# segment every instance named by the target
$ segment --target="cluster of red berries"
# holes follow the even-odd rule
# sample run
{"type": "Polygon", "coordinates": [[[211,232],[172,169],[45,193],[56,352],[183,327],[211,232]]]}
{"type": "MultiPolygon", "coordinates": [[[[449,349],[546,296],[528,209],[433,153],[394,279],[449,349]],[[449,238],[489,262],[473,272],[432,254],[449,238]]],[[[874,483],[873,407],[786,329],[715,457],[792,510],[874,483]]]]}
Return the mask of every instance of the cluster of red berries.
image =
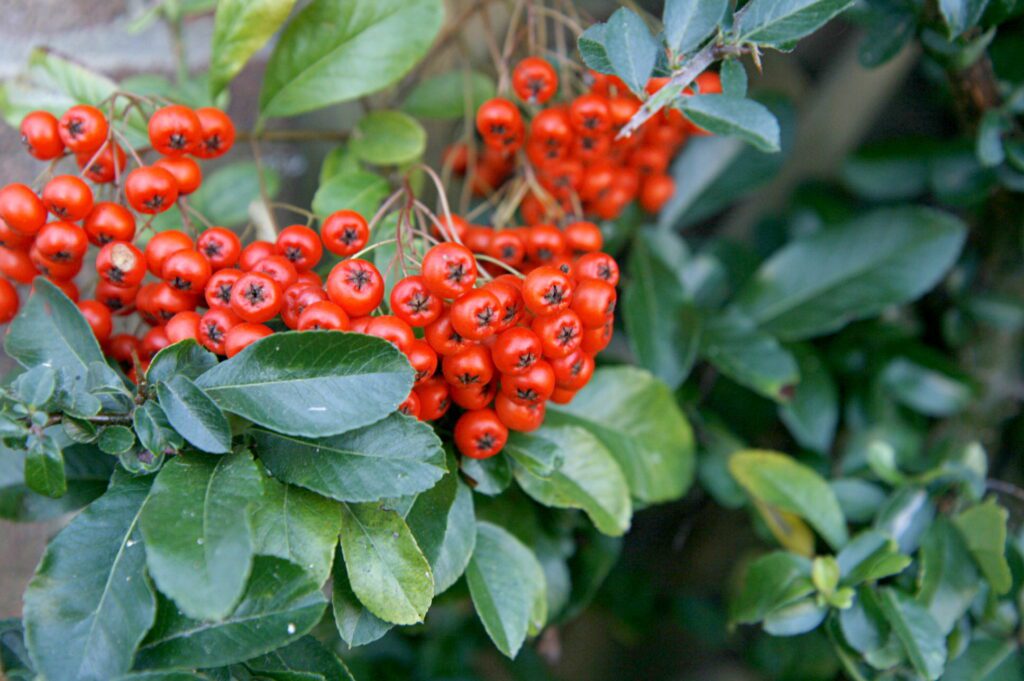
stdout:
{"type": "MultiPolygon", "coordinates": [[[[691,135],[708,134],[674,109],[660,111],[630,136],[618,140],[616,136],[643,104],[618,77],[589,72],[589,91],[567,102],[541,108],[554,97],[559,85],[556,70],[544,59],[529,56],[518,63],[512,74],[512,89],[532,115],[527,122],[519,105],[502,97],[487,100],[476,112],[476,126],[484,147],[471,164],[468,148],[463,143],[449,148],[448,160],[456,174],[472,173],[470,181],[477,194],[491,194],[514,174],[521,161],[518,152],[523,150],[526,162],[545,192],[527,191],[519,208],[526,224],[537,224],[555,220],[559,214],[584,215],[613,220],[635,199],[646,212],[657,213],[674,192],[674,181],[667,171],[673,157],[691,135]]],[[[719,74],[707,71],[696,79],[700,93],[721,93],[719,74]]],[[[667,78],[651,78],[645,90],[652,95],[668,82],[667,78]]]]}
{"type": "MultiPolygon", "coordinates": [[[[68,109],[59,119],[46,111],[32,112],[23,119],[20,129],[23,143],[32,157],[56,163],[73,154],[81,171],[79,175],[64,174],[51,177],[38,193],[26,184],[14,183],[0,189],[0,292],[0,323],[11,320],[19,308],[18,294],[11,281],[27,284],[41,273],[77,302],[80,294],[74,279],[81,269],[90,244],[100,248],[96,262],[101,275],[94,299],[78,303],[100,340],[106,343],[112,332],[111,311],[135,308],[145,270],[139,251],[132,243],[136,235],[136,216],[125,204],[139,213],[152,215],[169,209],[179,198],[196,190],[202,182],[202,171],[192,156],[207,160],[221,155],[231,148],[236,131],[230,119],[218,109],[206,108],[195,110],[177,105],[160,108],[149,118],[148,129],[153,150],[161,155],[152,165],[140,165],[121,177],[126,168],[126,153],[116,140],[114,126],[98,108],[82,104],[68,109]],[[87,179],[97,186],[113,184],[119,200],[123,184],[123,201],[98,201],[87,179]]],[[[173,297],[171,292],[162,292],[162,303],[173,297]]]]}

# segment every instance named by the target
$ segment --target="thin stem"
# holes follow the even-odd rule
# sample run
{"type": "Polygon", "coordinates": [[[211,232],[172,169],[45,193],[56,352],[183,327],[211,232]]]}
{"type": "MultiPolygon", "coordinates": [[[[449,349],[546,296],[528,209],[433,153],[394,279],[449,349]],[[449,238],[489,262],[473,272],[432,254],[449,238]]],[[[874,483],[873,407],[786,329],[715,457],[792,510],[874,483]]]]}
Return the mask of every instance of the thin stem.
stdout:
{"type": "Polygon", "coordinates": [[[277,208],[290,211],[308,218],[311,220],[323,219],[319,215],[296,205],[283,202],[271,202],[267,205],[272,208],[277,208]]]}
{"type": "Polygon", "coordinates": [[[359,258],[368,253],[382,246],[398,242],[398,238],[389,238],[369,245],[346,259],[354,259],[359,258]]]}
{"type": "Polygon", "coordinates": [[[461,240],[453,227],[452,215],[444,187],[437,173],[431,168],[424,164],[419,164],[418,167],[424,170],[434,183],[441,203],[443,212],[445,219],[445,226],[441,228],[441,232],[450,241],[462,244],[461,240]]]}
{"type": "Polygon", "coordinates": [[[277,221],[272,208],[270,207],[271,201],[267,187],[264,167],[261,153],[257,139],[250,139],[250,145],[257,168],[257,172],[261,199],[267,207],[267,212],[270,218],[275,234],[280,231],[277,221]]]}
{"type": "Polygon", "coordinates": [[[482,261],[494,264],[521,278],[525,278],[525,274],[517,269],[498,259],[484,254],[474,254],[474,258],[479,261],[482,261]]]}

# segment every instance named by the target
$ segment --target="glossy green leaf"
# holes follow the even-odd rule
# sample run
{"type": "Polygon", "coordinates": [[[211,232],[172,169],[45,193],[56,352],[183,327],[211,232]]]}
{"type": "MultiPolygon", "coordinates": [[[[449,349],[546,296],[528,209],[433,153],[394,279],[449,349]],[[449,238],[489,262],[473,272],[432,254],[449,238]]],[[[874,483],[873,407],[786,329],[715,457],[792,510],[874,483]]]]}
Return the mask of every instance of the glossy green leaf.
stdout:
{"type": "Polygon", "coordinates": [[[815,31],[852,4],[854,0],[752,0],[736,18],[736,41],[741,42],[750,42],[774,46],[782,46],[795,41],[815,31]]]}
{"type": "Polygon", "coordinates": [[[841,548],[848,538],[845,520],[834,494],[826,481],[812,469],[783,454],[775,452],[756,450],[747,450],[733,455],[729,463],[729,468],[735,478],[751,497],[782,510],[798,515],[814,528],[834,548],[841,548]]]}
{"type": "Polygon", "coordinates": [[[811,562],[806,558],[789,552],[777,551],[762,556],[750,563],[746,570],[740,592],[731,605],[731,618],[734,622],[744,624],[756,623],[762,620],[770,613],[813,593],[814,587],[810,579],[811,562]]]}
{"type": "Polygon", "coordinates": [[[39,277],[34,281],[32,293],[10,325],[4,338],[4,349],[8,355],[28,369],[45,364],[58,372],[60,386],[68,392],[86,388],[86,382],[91,362],[105,362],[99,345],[88,324],[76,306],[61,290],[44,278],[39,277]]]}
{"type": "Polygon", "coordinates": [[[330,573],[341,524],[341,508],[336,502],[295,486],[284,484],[266,477],[263,483],[263,496],[255,501],[251,509],[251,520],[253,528],[253,549],[256,554],[276,556],[300,566],[320,584],[325,582],[330,573]]]}
{"type": "Polygon", "coordinates": [[[358,599],[352,589],[343,558],[339,550],[339,554],[335,562],[332,585],[332,605],[335,624],[342,639],[352,648],[369,644],[383,637],[394,625],[379,618],[367,609],[358,599]]]}
{"type": "Polygon", "coordinates": [[[339,501],[369,501],[412,494],[431,488],[445,473],[445,461],[441,443],[430,426],[399,414],[394,414],[374,424],[320,440],[309,440],[283,435],[262,429],[253,429],[255,450],[268,470],[280,480],[303,487],[339,501]]]}
{"type": "Polygon", "coordinates": [[[287,18],[295,4],[295,0],[220,0],[217,5],[209,70],[211,94],[216,95],[235,77],[249,59],[262,48],[287,18]]]}
{"type": "Polygon", "coordinates": [[[207,622],[186,618],[169,600],[161,599],[155,623],[139,651],[137,666],[141,668],[169,668],[214,667],[240,662],[282,647],[300,638],[319,622],[327,603],[316,582],[298,566],[278,558],[258,556],[253,563],[252,572],[242,598],[232,613],[219,622],[207,622]]]}
{"type": "Polygon", "coordinates": [[[223,409],[281,433],[311,437],[329,436],[373,423],[395,410],[408,394],[413,382],[413,372],[404,356],[389,342],[369,336],[328,331],[278,333],[255,342],[237,355],[203,374],[195,382],[223,409]]]}
{"type": "Polygon", "coordinates": [[[426,133],[421,124],[409,115],[399,111],[387,110],[371,111],[359,120],[353,132],[350,147],[353,153],[363,161],[377,165],[399,165],[413,162],[422,156],[426,148],[426,133]]]}
{"type": "Polygon", "coordinates": [[[71,681],[84,680],[105,681],[130,670],[135,649],[153,622],[156,604],[154,594],[145,574],[146,555],[138,525],[139,514],[150,488],[151,479],[116,474],[107,492],[71,521],[50,543],[24,596],[24,613],[26,642],[36,669],[47,678],[71,681]]]}
{"type": "Polygon", "coordinates": [[[797,636],[808,632],[816,628],[824,621],[829,609],[813,598],[806,598],[769,613],[764,620],[763,627],[766,632],[774,636],[797,636]]]}
{"type": "Polygon", "coordinates": [[[629,527],[632,513],[629,487],[616,460],[596,436],[578,426],[553,426],[547,425],[529,436],[552,443],[564,457],[563,464],[546,477],[535,475],[521,460],[520,449],[513,447],[508,452],[516,462],[513,468],[517,482],[528,495],[544,505],[565,508],[582,509],[601,532],[614,536],[622,535],[629,527]]]}
{"type": "Polygon", "coordinates": [[[652,372],[672,388],[677,388],[687,377],[695,361],[701,336],[701,318],[689,301],[678,274],[688,256],[685,244],[673,233],[660,230],[645,229],[638,232],[629,255],[629,280],[624,289],[621,309],[630,345],[640,365],[652,372]]]}
{"type": "Polygon", "coordinates": [[[634,93],[641,95],[653,71],[660,48],[658,41],[653,36],[642,18],[630,9],[622,6],[612,14],[605,25],[605,46],[607,57],[616,75],[620,77],[634,93]]]}
{"type": "Polygon", "coordinates": [[[407,73],[426,53],[441,27],[444,12],[441,0],[315,0],[296,15],[282,34],[268,64],[260,99],[260,111],[263,116],[290,116],[363,96],[387,87],[407,73]]]}
{"type": "Polygon", "coordinates": [[[408,526],[399,514],[378,504],[344,504],[342,517],[341,544],[349,580],[353,591],[368,610],[383,620],[397,624],[414,624],[423,620],[433,598],[434,582],[430,566],[416,542],[408,526]]]}
{"type": "Polygon", "coordinates": [[[455,471],[453,458],[451,472],[432,488],[418,495],[405,519],[417,543],[430,564],[434,577],[435,596],[441,594],[453,585],[464,572],[474,549],[476,537],[476,523],[472,491],[459,479],[455,471]]]}
{"type": "Polygon", "coordinates": [[[1021,670],[1019,645],[1015,640],[979,639],[972,641],[966,651],[948,664],[942,677],[943,681],[1011,681],[1020,677],[1021,670]]]}
{"type": "Polygon", "coordinates": [[[973,563],[966,543],[953,523],[944,518],[939,518],[931,526],[922,539],[919,557],[920,569],[919,588],[915,599],[929,611],[941,631],[947,635],[968,609],[980,587],[979,574],[973,563]]]}
{"type": "Polygon", "coordinates": [[[761,326],[784,340],[799,340],[834,331],[854,320],[870,316],[891,305],[909,302],[932,288],[954,262],[964,242],[965,230],[963,223],[949,215],[925,208],[905,207],[877,210],[847,224],[792,242],[767,260],[739,294],[738,304],[761,326]]]}
{"type": "Polygon", "coordinates": [[[731,309],[705,322],[701,342],[701,354],[714,366],[725,375],[739,383],[771,399],[781,402],[787,399],[800,379],[799,369],[795,357],[772,336],[758,329],[753,321],[737,310],[731,309]]]}
{"type": "Polygon", "coordinates": [[[159,473],[141,516],[140,524],[147,547],[147,562],[150,573],[160,591],[172,599],[185,616],[197,619],[222,619],[231,613],[244,591],[253,559],[253,532],[247,509],[262,493],[260,476],[252,457],[247,451],[222,457],[187,455],[178,457],[166,464],[159,473]]]}
{"type": "Polygon", "coordinates": [[[192,445],[201,451],[213,453],[225,453],[231,449],[231,429],[226,416],[212,399],[192,381],[183,375],[178,374],[166,381],[160,383],[156,386],[159,403],[172,427],[178,432],[192,445]]]}
{"type": "Polygon", "coordinates": [[[67,491],[67,481],[64,461],[61,448],[55,439],[48,434],[41,437],[32,436],[24,462],[24,480],[27,487],[31,490],[46,497],[54,499],[62,497],[67,491]]]}
{"type": "Polygon", "coordinates": [[[911,557],[898,553],[898,545],[892,539],[878,531],[869,529],[861,532],[852,538],[837,555],[836,559],[841,572],[842,583],[846,585],[854,585],[867,581],[874,581],[897,574],[906,568],[911,563],[911,557]]]}
{"type": "Polygon", "coordinates": [[[936,511],[935,506],[925,490],[909,486],[898,489],[877,511],[874,526],[892,538],[898,543],[901,552],[909,555],[916,551],[922,537],[932,522],[936,511]]]}
{"type": "Polygon", "coordinates": [[[508,457],[497,456],[488,459],[480,460],[463,458],[460,464],[460,470],[463,476],[467,476],[474,492],[488,496],[494,496],[499,494],[510,486],[512,479],[512,468],[508,457]]]}
{"type": "Polygon", "coordinates": [[[780,129],[778,121],[769,109],[762,104],[751,99],[723,94],[709,94],[684,97],[680,101],[680,107],[686,116],[700,127],[717,134],[735,136],[749,143],[759,150],[767,152],[776,152],[780,150],[780,129]]]}
{"type": "Polygon", "coordinates": [[[959,36],[979,22],[988,4],[988,0],[939,0],[936,4],[948,31],[948,37],[952,39],[959,36]]]}
{"type": "MultiPolygon", "coordinates": [[[[223,166],[204,176],[202,186],[189,196],[190,204],[214,224],[232,226],[243,225],[249,221],[249,207],[255,201],[261,200],[260,183],[260,170],[254,162],[246,161],[237,161],[223,166]]],[[[280,184],[280,177],[273,168],[264,168],[263,175],[268,195],[271,199],[277,194],[280,184]]],[[[175,212],[172,210],[162,215],[170,215],[175,212]]]]}
{"type": "Polygon", "coordinates": [[[532,606],[538,594],[543,595],[546,587],[543,569],[532,552],[507,530],[491,523],[478,521],[476,547],[466,572],[466,578],[475,609],[491,639],[502,653],[511,658],[516,656],[531,626],[532,606]]]}
{"type": "Polygon", "coordinates": [[[958,514],[954,519],[954,523],[960,531],[975,561],[994,592],[998,594],[1007,593],[1012,585],[1013,580],[1005,554],[1005,545],[1007,534],[1008,511],[990,499],[984,503],[977,505],[958,514]]]}
{"type": "Polygon", "coordinates": [[[245,662],[246,668],[261,677],[277,681],[354,681],[347,668],[337,655],[310,634],[284,647],[245,662]]]}
{"type": "Polygon", "coordinates": [[[154,356],[146,372],[147,383],[154,384],[168,380],[179,373],[189,379],[193,380],[218,363],[217,357],[212,353],[192,339],[187,339],[163,348],[154,356]]]}
{"type": "Polygon", "coordinates": [[[317,215],[326,216],[338,210],[353,210],[369,218],[375,213],[379,205],[388,194],[388,184],[381,176],[367,171],[355,170],[356,171],[339,173],[320,185],[313,198],[312,209],[317,215]]]}
{"type": "Polygon", "coordinates": [[[479,106],[496,94],[496,86],[491,77],[480,72],[467,70],[449,72],[421,80],[416,85],[402,104],[402,109],[407,113],[422,118],[448,120],[462,118],[468,112],[475,112],[479,106]]]}
{"type": "Polygon", "coordinates": [[[132,429],[125,426],[117,425],[104,427],[96,441],[98,446],[104,453],[116,456],[128,452],[135,444],[135,435],[132,429]]]}
{"type": "Polygon", "coordinates": [[[48,498],[30,490],[25,479],[25,460],[28,452],[0,447],[0,518],[16,521],[29,522],[45,520],[59,516],[87,505],[105,491],[114,467],[113,459],[101,453],[93,446],[85,444],[73,444],[63,447],[65,493],[58,498],[48,498]]]}
{"type": "Polygon", "coordinates": [[[728,0],[666,0],[662,17],[665,28],[665,40],[671,50],[680,55],[690,53],[715,31],[729,7],[728,0]]]}
{"type": "Polygon", "coordinates": [[[799,444],[804,447],[825,454],[831,449],[839,419],[839,400],[837,387],[825,363],[809,346],[799,346],[793,350],[797,361],[800,380],[791,399],[778,407],[779,417],[799,444]]]}
{"type": "Polygon", "coordinates": [[[551,439],[540,437],[535,433],[523,433],[512,431],[503,451],[528,472],[539,477],[548,477],[561,468],[565,460],[564,452],[560,451],[556,443],[551,439]]]}
{"type": "Polygon", "coordinates": [[[173,429],[165,413],[156,401],[149,400],[137,408],[133,413],[133,427],[142,447],[155,455],[175,453],[183,447],[184,441],[180,434],[173,429]]]}
{"type": "Polygon", "coordinates": [[[679,498],[691,484],[694,471],[694,442],[690,426],[667,387],[643,370],[631,367],[598,368],[587,386],[579,392],[569,405],[549,405],[546,422],[551,425],[578,425],[594,434],[615,458],[626,477],[633,497],[651,503],[679,498]]]}
{"type": "Polygon", "coordinates": [[[932,360],[930,353],[918,356],[903,356],[892,359],[881,372],[880,380],[892,396],[901,403],[928,416],[938,417],[949,416],[965,409],[975,395],[967,376],[962,374],[939,354],[932,360]]]}
{"type": "Polygon", "coordinates": [[[901,644],[914,669],[923,677],[930,680],[938,679],[942,673],[946,659],[946,642],[938,626],[927,610],[907,596],[891,587],[880,590],[879,604],[885,617],[901,644]]]}
{"type": "Polygon", "coordinates": [[[595,23],[588,27],[578,38],[577,46],[583,61],[588,67],[602,74],[613,74],[615,70],[609,60],[605,43],[606,37],[606,23],[595,23]]]}

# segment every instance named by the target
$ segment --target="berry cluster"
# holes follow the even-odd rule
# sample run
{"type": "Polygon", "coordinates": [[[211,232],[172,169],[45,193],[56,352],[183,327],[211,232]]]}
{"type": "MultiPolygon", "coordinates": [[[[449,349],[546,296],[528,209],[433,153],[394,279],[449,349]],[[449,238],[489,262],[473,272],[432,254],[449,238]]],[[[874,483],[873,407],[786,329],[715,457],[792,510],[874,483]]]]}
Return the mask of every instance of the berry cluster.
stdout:
{"type": "MultiPolygon", "coordinates": [[[[467,174],[476,194],[491,195],[524,165],[527,177],[536,179],[521,201],[520,214],[529,225],[553,221],[564,215],[584,215],[612,221],[635,199],[646,212],[657,213],[674,192],[674,181],[667,172],[670,161],[690,136],[708,134],[673,108],[661,111],[628,137],[617,139],[617,134],[643,105],[618,77],[588,72],[589,90],[570,101],[541,107],[552,99],[559,87],[557,71],[545,60],[530,56],[517,64],[512,75],[512,89],[532,116],[526,121],[519,105],[502,97],[487,100],[476,112],[476,128],[483,142],[483,150],[473,155],[464,143],[449,148],[447,158],[456,174],[467,174]]],[[[697,77],[696,86],[701,93],[721,93],[719,74],[708,71],[697,77]]],[[[645,90],[651,95],[667,84],[668,78],[651,78],[645,90]]]]}

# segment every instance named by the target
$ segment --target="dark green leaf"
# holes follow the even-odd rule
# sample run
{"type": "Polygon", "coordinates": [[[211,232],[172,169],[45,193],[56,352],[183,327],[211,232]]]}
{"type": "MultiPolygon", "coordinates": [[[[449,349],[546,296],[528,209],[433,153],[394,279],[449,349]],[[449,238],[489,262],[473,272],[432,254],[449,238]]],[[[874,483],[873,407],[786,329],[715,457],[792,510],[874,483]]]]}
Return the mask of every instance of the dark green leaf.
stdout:
{"type": "Polygon", "coordinates": [[[290,116],[363,96],[386,88],[404,75],[423,57],[441,27],[444,11],[441,0],[315,0],[296,15],[282,34],[268,64],[260,99],[261,116],[290,116]]]}
{"type": "Polygon", "coordinates": [[[253,530],[253,549],[256,554],[277,556],[298,565],[307,571],[319,585],[324,583],[329,576],[341,525],[341,510],[339,505],[334,501],[295,486],[280,483],[272,479],[263,479],[263,497],[255,501],[251,511],[253,530]]]}
{"type": "Polygon", "coordinates": [[[747,450],[733,455],[729,463],[730,470],[739,483],[753,498],[777,508],[798,515],[814,527],[833,548],[841,548],[848,538],[845,520],[834,494],[826,481],[812,469],[783,454],[758,450],[747,450]]]}
{"type": "Polygon", "coordinates": [[[880,379],[888,393],[901,403],[928,416],[940,417],[953,415],[967,407],[974,395],[969,377],[958,370],[956,366],[940,355],[922,352],[915,355],[897,357],[888,362],[881,374],[880,379]]]}
{"type": "Polygon", "coordinates": [[[54,498],[62,497],[67,492],[67,482],[63,457],[61,447],[52,436],[45,434],[41,437],[33,437],[24,462],[24,479],[28,488],[47,497],[54,498]]]}
{"type": "Polygon", "coordinates": [[[636,94],[642,95],[654,68],[660,47],[641,17],[628,8],[622,7],[615,11],[607,21],[604,34],[606,54],[615,74],[636,94]]]}
{"type": "Polygon", "coordinates": [[[479,72],[466,70],[449,72],[421,80],[415,87],[403,103],[402,108],[405,112],[422,118],[447,120],[461,118],[466,115],[467,110],[473,112],[486,101],[495,96],[496,90],[495,84],[489,76],[479,72]]]}
{"type": "Polygon", "coordinates": [[[352,677],[342,661],[332,652],[310,634],[284,647],[245,662],[247,668],[260,676],[275,681],[301,681],[314,674],[317,681],[352,681],[352,677]]]}
{"type": "Polygon", "coordinates": [[[401,624],[414,624],[423,620],[433,598],[434,582],[430,566],[417,544],[409,528],[400,515],[377,504],[344,504],[342,517],[341,544],[350,583],[359,600],[374,614],[385,621],[401,624]]]}
{"type": "MultiPolygon", "coordinates": [[[[248,223],[250,203],[261,200],[260,183],[260,171],[255,163],[248,161],[239,161],[221,167],[203,178],[202,186],[189,196],[190,204],[215,224],[233,226],[248,223]]],[[[264,168],[263,173],[268,195],[272,198],[276,195],[280,184],[279,174],[272,168],[264,168]]],[[[161,215],[174,214],[173,210],[161,215]]]]}
{"type": "Polygon", "coordinates": [[[57,386],[57,373],[52,367],[45,365],[40,365],[32,368],[18,376],[12,387],[19,401],[38,409],[47,404],[53,396],[57,386]]]}
{"type": "Polygon", "coordinates": [[[434,577],[435,596],[451,587],[464,572],[472,554],[476,537],[473,495],[467,486],[457,477],[453,456],[451,462],[452,470],[434,487],[418,495],[406,516],[406,521],[415,539],[431,566],[434,577]]]}
{"type": "Polygon", "coordinates": [[[930,681],[937,679],[941,676],[946,659],[946,642],[938,626],[927,610],[904,594],[891,588],[885,588],[880,591],[879,604],[886,619],[900,641],[907,656],[917,673],[930,681]]]}
{"type": "Polygon", "coordinates": [[[954,517],[954,522],[964,538],[972,556],[994,592],[998,594],[1008,593],[1013,581],[1009,566],[1005,556],[1005,545],[1007,534],[1008,511],[991,499],[962,512],[954,517]]]}
{"type": "Polygon", "coordinates": [[[516,462],[514,470],[517,481],[522,489],[533,498],[544,505],[563,508],[578,508],[585,512],[600,532],[614,536],[622,535],[629,527],[632,513],[629,487],[615,459],[598,439],[588,431],[578,426],[553,426],[547,425],[528,437],[549,441],[564,457],[562,465],[545,477],[536,476],[521,460],[520,450],[514,447],[508,452],[516,462]]]}
{"type": "Polygon", "coordinates": [[[96,443],[100,449],[107,454],[116,456],[128,452],[135,444],[135,435],[132,429],[121,425],[114,425],[103,428],[96,443]]]}
{"type": "Polygon", "coordinates": [[[954,524],[945,518],[939,518],[931,526],[922,539],[919,557],[920,566],[919,589],[915,599],[929,611],[941,631],[947,635],[969,608],[980,587],[979,574],[970,558],[969,549],[954,524]]]}
{"type": "Polygon", "coordinates": [[[976,154],[981,165],[985,167],[994,167],[999,165],[1007,158],[1004,150],[1002,137],[1009,126],[1009,122],[1001,111],[989,110],[983,116],[977,133],[976,144],[976,154]]]}
{"type": "Polygon", "coordinates": [[[17,317],[11,322],[4,339],[4,348],[7,354],[29,369],[45,364],[57,371],[61,388],[71,393],[85,389],[90,364],[94,362],[104,363],[104,359],[98,343],[88,324],[75,304],[58,287],[39,276],[33,283],[33,290],[17,317]]]}
{"type": "Polygon", "coordinates": [[[874,526],[892,538],[897,542],[902,553],[909,555],[915,552],[923,535],[930,525],[935,515],[935,507],[925,490],[912,487],[905,487],[896,491],[877,511],[874,526]]]}
{"type": "Polygon", "coordinates": [[[738,59],[728,59],[722,63],[720,71],[720,76],[723,94],[736,97],[745,97],[747,93],[748,80],[746,71],[742,62],[738,59]]]}
{"type": "Polygon", "coordinates": [[[794,349],[799,371],[800,379],[792,399],[778,407],[779,417],[799,444],[822,454],[828,453],[834,439],[839,417],[839,404],[837,388],[826,365],[810,346],[800,346],[794,349]]]}
{"type": "MultiPolygon", "coordinates": [[[[501,652],[512,659],[516,656],[530,628],[537,618],[533,606],[538,597],[544,602],[545,584],[543,569],[532,552],[507,530],[490,523],[478,522],[476,547],[466,572],[466,578],[475,608],[489,636],[501,652]]],[[[546,617],[539,617],[541,626],[546,617]]]]}
{"type": "Polygon", "coordinates": [[[787,399],[800,379],[798,366],[792,354],[780,345],[774,337],[758,329],[753,321],[735,309],[730,309],[722,314],[707,321],[704,326],[701,351],[708,361],[724,374],[739,383],[771,399],[781,402],[787,399]]]}
{"type": "Polygon", "coordinates": [[[684,97],[680,101],[680,107],[687,117],[699,126],[713,133],[739,137],[761,151],[776,152],[780,150],[780,129],[778,121],[767,107],[751,99],[723,94],[708,94],[684,97]]]}
{"type": "Polygon", "coordinates": [[[895,541],[878,531],[869,529],[862,532],[851,539],[836,556],[844,585],[855,585],[866,581],[870,582],[897,574],[907,567],[911,561],[910,557],[899,553],[895,541]]]}
{"type": "Polygon", "coordinates": [[[320,440],[306,440],[282,435],[261,429],[252,429],[256,450],[264,464],[273,475],[283,481],[303,487],[340,501],[370,501],[413,494],[431,488],[445,474],[445,460],[440,441],[430,426],[400,414],[394,414],[372,425],[320,440]]]}
{"type": "Polygon", "coordinates": [[[948,31],[948,37],[952,39],[957,37],[976,25],[980,20],[988,4],[988,0],[938,0],[937,6],[948,31]]]}
{"type": "Polygon", "coordinates": [[[350,148],[354,154],[364,162],[377,165],[396,165],[410,163],[421,157],[426,149],[426,133],[421,124],[409,115],[399,111],[379,110],[371,112],[359,120],[353,132],[350,148]]]}
{"type": "Polygon", "coordinates": [[[181,449],[184,444],[184,440],[171,426],[163,410],[156,401],[149,400],[135,410],[133,414],[133,425],[141,446],[154,455],[174,453],[181,449]]]}
{"type": "Polygon", "coordinates": [[[471,485],[474,492],[489,496],[495,496],[507,489],[512,480],[512,470],[509,458],[499,456],[483,460],[463,458],[460,462],[460,469],[463,475],[468,477],[472,481],[471,485]]]}
{"type": "Polygon", "coordinates": [[[750,42],[774,46],[785,45],[801,38],[815,31],[852,4],[854,0],[752,0],[736,18],[736,42],[750,42]]]}
{"type": "Polygon", "coordinates": [[[217,357],[192,339],[188,339],[163,348],[154,356],[146,372],[147,383],[154,384],[169,380],[175,375],[180,374],[193,381],[200,375],[218,363],[217,357]]]}
{"type": "Polygon", "coordinates": [[[766,632],[774,636],[797,636],[817,628],[823,621],[828,612],[828,608],[820,604],[813,598],[807,598],[769,613],[764,620],[763,627],[766,632]]]}
{"type": "Polygon", "coordinates": [[[379,618],[368,610],[358,599],[352,590],[343,558],[340,551],[335,563],[335,568],[333,572],[332,605],[335,623],[340,636],[351,648],[369,644],[385,635],[394,625],[379,618]]]}
{"type": "Polygon", "coordinates": [[[598,369],[589,384],[579,392],[569,405],[548,407],[546,422],[551,425],[578,425],[594,434],[615,458],[626,477],[633,497],[651,503],[679,498],[691,484],[694,470],[694,443],[691,429],[666,386],[644,371],[630,366],[598,369]]]}
{"type": "Polygon", "coordinates": [[[27,452],[12,450],[0,447],[0,518],[17,521],[38,521],[50,519],[85,506],[105,491],[114,466],[114,460],[90,445],[72,444],[63,448],[64,472],[67,488],[63,496],[57,499],[42,496],[31,491],[26,484],[24,472],[27,452]]]}
{"type": "Polygon", "coordinates": [[[187,455],[178,457],[164,466],[158,475],[141,516],[140,524],[147,548],[147,562],[150,573],[161,592],[172,599],[185,616],[197,619],[222,619],[231,613],[244,591],[253,559],[253,533],[247,509],[262,493],[261,480],[251,454],[240,452],[222,457],[187,455]]]}
{"type": "Polygon", "coordinates": [[[739,294],[738,303],[758,323],[784,340],[800,340],[837,330],[851,321],[873,315],[891,305],[909,302],[933,287],[957,258],[965,237],[965,226],[956,218],[930,209],[906,207],[878,210],[845,225],[793,242],[770,257],[739,294]]]}
{"type": "Polygon", "coordinates": [[[353,210],[369,218],[376,210],[381,201],[388,195],[388,184],[381,176],[367,171],[356,170],[351,172],[340,173],[330,178],[317,189],[312,202],[312,209],[317,215],[325,216],[342,209],[353,210]]]}
{"type": "Polygon", "coordinates": [[[1011,681],[1020,677],[1021,665],[1018,642],[1012,640],[984,639],[974,639],[963,654],[950,662],[942,677],[943,681],[1011,681]]]}
{"type": "Polygon", "coordinates": [[[149,491],[152,478],[134,477],[116,474],[108,491],[72,520],[49,545],[36,572],[25,593],[24,613],[27,644],[37,671],[49,679],[105,681],[130,670],[135,649],[153,622],[155,607],[155,596],[145,574],[145,551],[137,524],[141,507],[149,491]]]}
{"type": "Polygon", "coordinates": [[[743,624],[755,623],[763,620],[769,613],[795,602],[815,591],[810,579],[811,562],[806,558],[788,552],[778,551],[760,557],[751,563],[745,573],[741,592],[731,605],[731,620],[743,624]]]}
{"type": "Polygon", "coordinates": [[[679,55],[691,52],[715,31],[729,7],[729,0],[667,0],[663,12],[663,21],[665,28],[665,39],[669,48],[679,55]]]}
{"type": "Polygon", "coordinates": [[[630,345],[640,364],[674,389],[682,384],[693,366],[701,336],[701,320],[693,306],[689,303],[678,273],[688,256],[685,244],[674,233],[661,230],[647,229],[638,232],[630,252],[629,268],[630,278],[623,293],[622,313],[630,345]]]}
{"type": "Polygon", "coordinates": [[[24,639],[24,632],[20,619],[0,619],[0,673],[6,673],[10,681],[30,681],[36,677],[24,639]]]}
{"type": "Polygon", "coordinates": [[[394,411],[408,394],[413,382],[413,372],[407,360],[394,345],[381,339],[363,335],[325,331],[278,333],[258,341],[234,357],[216,366],[199,377],[197,384],[224,409],[281,433],[311,437],[334,435],[375,422],[394,411]]]}
{"type": "Polygon", "coordinates": [[[213,453],[223,453],[231,450],[231,428],[225,415],[214,400],[185,375],[179,374],[157,385],[157,394],[159,403],[172,427],[192,445],[202,451],[213,453]]]}
{"type": "Polygon", "coordinates": [[[251,57],[262,48],[287,18],[296,0],[220,0],[217,5],[209,69],[210,89],[213,95],[219,93],[237,74],[251,57]]]}
{"type": "Polygon", "coordinates": [[[605,43],[606,29],[606,23],[595,23],[588,27],[579,37],[577,45],[583,62],[590,68],[602,74],[612,74],[616,71],[609,60],[605,43]]]}
{"type": "Polygon", "coordinates": [[[298,566],[278,558],[261,556],[254,559],[252,573],[242,598],[233,612],[221,622],[204,622],[186,618],[169,600],[161,599],[156,622],[139,651],[137,666],[143,668],[215,667],[239,662],[268,653],[302,637],[321,619],[326,603],[317,583],[298,566]]]}

